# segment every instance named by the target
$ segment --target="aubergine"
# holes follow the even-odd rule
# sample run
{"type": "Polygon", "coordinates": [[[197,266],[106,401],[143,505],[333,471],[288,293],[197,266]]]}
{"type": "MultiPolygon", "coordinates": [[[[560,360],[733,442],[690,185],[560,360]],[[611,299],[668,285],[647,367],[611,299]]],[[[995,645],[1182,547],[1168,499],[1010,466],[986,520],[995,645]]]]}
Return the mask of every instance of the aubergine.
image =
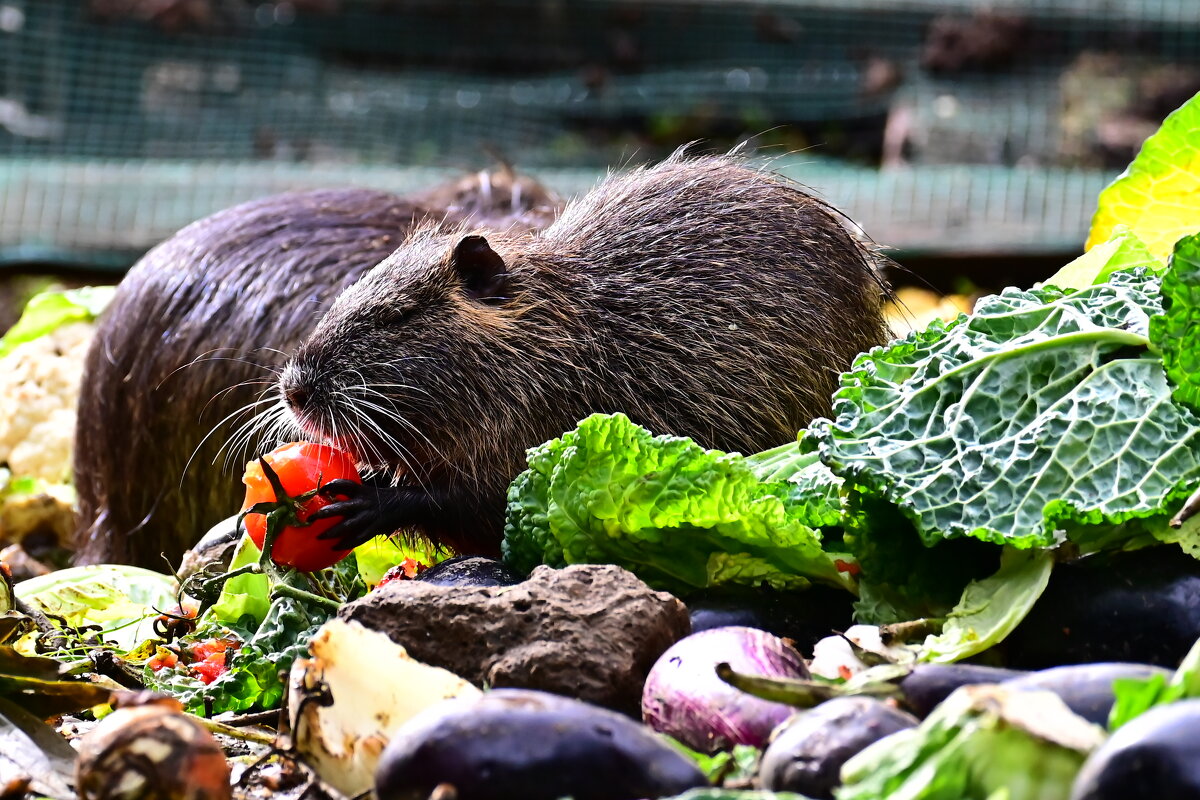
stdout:
{"type": "Polygon", "coordinates": [[[1154,708],[1125,724],[1089,756],[1076,778],[1070,800],[1169,800],[1200,797],[1200,700],[1188,700],[1154,708]]]}
{"type": "Polygon", "coordinates": [[[940,703],[957,689],[965,685],[999,683],[1028,674],[1022,671],[972,664],[923,664],[915,665],[912,671],[898,682],[901,695],[900,699],[906,708],[920,718],[924,718],[940,703]]]}
{"type": "Polygon", "coordinates": [[[616,713],[576,700],[533,690],[497,689],[476,698],[447,701],[426,710],[398,729],[383,753],[375,774],[375,796],[381,800],[426,800],[438,785],[450,785],[457,800],[557,800],[566,796],[579,800],[630,800],[666,797],[709,784],[695,763],[642,725],[616,713]]]}
{"type": "Polygon", "coordinates": [[[792,640],[799,651],[808,652],[815,642],[837,631],[844,631],[853,624],[853,596],[843,590],[820,585],[814,585],[802,590],[776,590],[765,587],[753,589],[724,588],[687,595],[686,603],[690,613],[693,633],[720,627],[748,627],[766,631],[776,636],[792,640]]]}
{"type": "Polygon", "coordinates": [[[1173,671],[1153,665],[1126,663],[1097,663],[1070,665],[1033,672],[1002,682],[1006,688],[1023,690],[1028,689],[1043,689],[1055,693],[1072,712],[1095,724],[1106,725],[1114,701],[1113,681],[1125,678],[1143,680],[1158,674],[1168,681],[1174,675],[1173,671]]]}
{"type": "Polygon", "coordinates": [[[1200,562],[1174,545],[1163,545],[1130,552],[1100,553],[1056,566],[1045,591],[1024,620],[1004,641],[1005,662],[1014,668],[1037,669],[1060,665],[1124,660],[1175,668],[1200,635],[1200,562]]]}
{"type": "Polygon", "coordinates": [[[514,585],[523,581],[523,577],[496,560],[480,556],[457,556],[441,562],[421,573],[415,580],[441,586],[478,587],[490,587],[514,585]]]}
{"type": "Polygon", "coordinates": [[[770,790],[797,792],[817,800],[832,800],[834,791],[840,784],[840,771],[843,764],[867,746],[893,733],[918,726],[918,719],[877,699],[866,697],[840,697],[825,702],[813,709],[802,712],[776,731],[762,758],[759,776],[763,787],[770,790]]]}

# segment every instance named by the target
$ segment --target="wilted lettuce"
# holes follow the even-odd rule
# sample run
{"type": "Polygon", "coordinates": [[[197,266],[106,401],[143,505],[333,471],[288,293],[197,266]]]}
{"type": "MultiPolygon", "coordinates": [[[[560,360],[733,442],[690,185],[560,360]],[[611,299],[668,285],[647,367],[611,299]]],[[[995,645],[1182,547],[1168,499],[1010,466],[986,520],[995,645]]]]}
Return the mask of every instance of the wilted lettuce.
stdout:
{"type": "Polygon", "coordinates": [[[918,728],[905,730],[880,740],[849,760],[842,768],[843,786],[837,792],[837,800],[880,800],[903,797],[907,800],[991,800],[999,796],[1009,800],[1040,800],[1069,797],[1074,778],[1090,751],[1103,742],[1104,731],[1070,712],[1056,695],[1043,691],[1008,691],[1001,686],[981,685],[961,688],[940,704],[918,728]]]}
{"type": "MultiPolygon", "coordinates": [[[[26,580],[15,586],[16,595],[21,601],[72,628],[95,626],[100,637],[115,644],[122,651],[129,650],[153,636],[153,621],[161,612],[155,609],[167,609],[176,603],[177,584],[171,576],[128,565],[90,565],[56,571],[26,580]]],[[[64,661],[72,657],[86,658],[86,653],[79,651],[72,654],[58,654],[64,661]]]]}

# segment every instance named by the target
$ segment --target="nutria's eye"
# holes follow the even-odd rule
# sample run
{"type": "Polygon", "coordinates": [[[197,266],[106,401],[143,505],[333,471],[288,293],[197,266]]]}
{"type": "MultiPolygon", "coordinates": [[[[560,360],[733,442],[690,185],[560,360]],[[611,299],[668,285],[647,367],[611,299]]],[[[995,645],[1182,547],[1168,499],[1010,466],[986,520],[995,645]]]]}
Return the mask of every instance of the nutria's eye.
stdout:
{"type": "Polygon", "coordinates": [[[411,315],[411,309],[392,306],[380,310],[376,318],[379,323],[386,326],[395,326],[404,323],[411,315]]]}
{"type": "Polygon", "coordinates": [[[493,250],[483,236],[471,235],[463,238],[456,246],[452,255],[451,263],[463,281],[464,289],[468,297],[486,304],[496,304],[503,302],[506,273],[506,265],[502,257],[493,250]]]}

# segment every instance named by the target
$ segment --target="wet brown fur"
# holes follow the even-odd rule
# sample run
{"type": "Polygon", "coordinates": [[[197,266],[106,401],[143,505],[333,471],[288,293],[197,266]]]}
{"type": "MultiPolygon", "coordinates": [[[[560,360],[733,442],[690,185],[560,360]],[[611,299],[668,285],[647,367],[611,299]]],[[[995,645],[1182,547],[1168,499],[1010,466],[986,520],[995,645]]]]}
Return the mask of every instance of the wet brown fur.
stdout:
{"type": "Polygon", "coordinates": [[[565,209],[558,221],[538,234],[483,234],[507,265],[502,299],[490,303],[469,299],[451,253],[470,227],[421,226],[400,249],[342,293],[282,373],[282,391],[306,394],[299,420],[307,433],[333,439],[365,459],[398,472],[400,481],[449,493],[444,518],[422,532],[465,551],[494,553],[499,545],[506,485],[525,465],[525,449],[558,435],[591,412],[622,412],[653,431],[689,435],[705,446],[751,453],[788,441],[815,416],[828,414],[838,375],[858,353],[886,340],[876,256],[850,232],[841,216],[791,183],[728,157],[690,158],[678,155],[656,167],[616,175],[565,209]]]}
{"type": "MultiPolygon", "coordinates": [[[[505,170],[471,176],[410,198],[364,189],[326,190],[279,195],[233,207],[192,224],[147,254],[126,276],[103,317],[86,362],[79,406],[75,458],[80,517],[78,562],[116,561],[163,569],[162,552],[172,563],[209,526],[237,511],[241,496],[237,463],[223,469],[218,453],[236,427],[237,418],[221,421],[264,394],[286,354],[304,340],[336,295],[394,250],[421,220],[538,228],[551,221],[558,202],[537,183],[505,170]]],[[[237,455],[256,452],[253,442],[237,455]]]]}

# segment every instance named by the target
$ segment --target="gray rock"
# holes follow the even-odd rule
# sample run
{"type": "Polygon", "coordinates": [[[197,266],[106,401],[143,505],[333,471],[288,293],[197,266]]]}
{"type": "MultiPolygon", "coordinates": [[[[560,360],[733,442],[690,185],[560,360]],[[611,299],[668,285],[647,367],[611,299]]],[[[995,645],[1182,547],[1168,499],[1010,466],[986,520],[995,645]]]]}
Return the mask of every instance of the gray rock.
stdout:
{"type": "Polygon", "coordinates": [[[480,686],[536,689],[577,698],[637,716],[643,684],[650,667],[670,645],[691,631],[687,608],[670,594],[654,591],[627,570],[611,565],[575,565],[560,570],[539,566],[525,582],[505,587],[462,587],[433,585],[418,581],[397,581],[343,607],[338,616],[383,632],[406,649],[417,660],[449,670],[480,686]]]}

